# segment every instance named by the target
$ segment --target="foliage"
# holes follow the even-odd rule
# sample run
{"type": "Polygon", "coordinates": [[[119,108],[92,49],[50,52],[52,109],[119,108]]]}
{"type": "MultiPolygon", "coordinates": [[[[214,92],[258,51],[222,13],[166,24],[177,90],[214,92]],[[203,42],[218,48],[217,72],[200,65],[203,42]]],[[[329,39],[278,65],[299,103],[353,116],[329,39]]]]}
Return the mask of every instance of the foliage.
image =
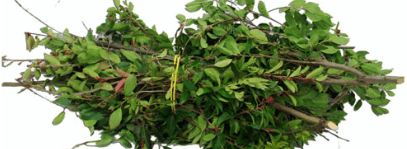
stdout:
{"type": "MultiPolygon", "coordinates": [[[[377,115],[388,114],[388,110],[383,107],[389,103],[386,95],[395,96],[392,91],[400,81],[386,82],[384,78],[391,70],[382,69],[382,62],[366,59],[366,51],[355,51],[351,48],[340,48],[349,42],[349,38],[338,29],[339,24],[332,23],[330,15],[322,11],[316,3],[295,0],[286,7],[268,10],[263,1],[258,2],[258,8],[254,8],[255,0],[194,0],[186,5],[186,10],[193,13],[202,9],[205,13],[201,18],[187,18],[181,14],[177,15],[180,25],[175,37],[171,38],[165,33],[157,33],[154,26],[150,29],[133,11],[134,4],[115,0],[114,6],[107,10],[106,21],[96,28],[97,37],[93,36],[91,29],[86,37],[77,37],[66,30],[61,34],[46,27],[41,29],[45,37],[41,39],[26,32],[27,47],[30,51],[40,44],[51,50],[51,54],[44,54],[44,59],[33,61],[20,80],[31,88],[57,95],[55,104],[78,113],[80,118],[93,135],[94,130],[102,130],[101,140],[96,142],[96,146],[102,147],[118,141],[125,148],[151,148],[155,144],[161,143],[178,145],[197,144],[206,148],[255,148],[286,149],[303,146],[326,129],[321,123],[312,124],[306,120],[276,109],[273,104],[278,103],[316,117],[338,124],[348,114],[342,109],[345,103],[353,104],[356,111],[363,103],[371,105],[373,112],[377,115]],[[278,10],[285,15],[285,23],[280,23],[270,17],[269,12],[278,10]],[[253,24],[254,20],[262,17],[269,19],[280,26],[269,23],[253,24]],[[38,80],[44,76],[46,80],[38,84],[38,80]],[[356,103],[356,94],[361,98],[356,103]],[[152,140],[150,136],[155,136],[157,140],[152,140]]],[[[66,112],[62,112],[54,119],[53,124],[59,124],[63,119],[66,112]]]]}

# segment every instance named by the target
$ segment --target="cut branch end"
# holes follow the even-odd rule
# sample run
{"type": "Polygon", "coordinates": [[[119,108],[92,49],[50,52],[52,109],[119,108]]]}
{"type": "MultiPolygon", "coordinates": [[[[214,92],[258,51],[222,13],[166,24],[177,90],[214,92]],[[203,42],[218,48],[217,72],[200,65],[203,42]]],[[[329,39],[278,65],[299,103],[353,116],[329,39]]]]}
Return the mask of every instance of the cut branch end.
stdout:
{"type": "Polygon", "coordinates": [[[331,121],[329,121],[325,123],[325,127],[330,129],[333,130],[338,130],[338,126],[334,123],[331,121]]]}
{"type": "Polygon", "coordinates": [[[400,77],[397,81],[398,84],[404,83],[404,77],[400,77]]]}

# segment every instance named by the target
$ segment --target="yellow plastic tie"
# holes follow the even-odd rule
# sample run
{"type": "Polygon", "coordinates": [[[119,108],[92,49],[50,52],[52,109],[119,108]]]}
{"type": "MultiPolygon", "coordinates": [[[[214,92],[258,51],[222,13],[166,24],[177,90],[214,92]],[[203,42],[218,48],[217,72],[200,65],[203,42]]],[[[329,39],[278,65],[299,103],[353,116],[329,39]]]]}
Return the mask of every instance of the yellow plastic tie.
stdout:
{"type": "Polygon", "coordinates": [[[171,84],[170,89],[171,95],[170,100],[174,101],[173,102],[173,105],[171,107],[174,113],[176,112],[175,105],[176,92],[177,78],[178,71],[179,65],[180,56],[176,55],[175,54],[174,61],[174,69],[175,69],[173,73],[172,74],[171,84]]]}

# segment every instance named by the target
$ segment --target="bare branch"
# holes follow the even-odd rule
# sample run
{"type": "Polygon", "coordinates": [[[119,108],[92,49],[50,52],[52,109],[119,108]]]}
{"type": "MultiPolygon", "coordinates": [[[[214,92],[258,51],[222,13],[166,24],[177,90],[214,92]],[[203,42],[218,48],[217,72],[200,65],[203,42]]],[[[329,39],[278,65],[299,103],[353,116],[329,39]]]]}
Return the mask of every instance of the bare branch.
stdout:
{"type": "Polygon", "coordinates": [[[17,0],[14,0],[21,8],[37,20],[49,28],[59,33],[62,33],[44,22],[40,19],[30,12],[29,13],[28,9],[24,8],[17,0]]]}

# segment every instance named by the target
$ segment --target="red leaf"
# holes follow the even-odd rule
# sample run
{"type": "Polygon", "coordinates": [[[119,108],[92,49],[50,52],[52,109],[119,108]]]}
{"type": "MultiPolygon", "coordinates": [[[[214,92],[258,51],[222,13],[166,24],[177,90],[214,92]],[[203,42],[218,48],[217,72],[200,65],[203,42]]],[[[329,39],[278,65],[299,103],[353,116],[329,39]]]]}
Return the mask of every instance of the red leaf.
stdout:
{"type": "Polygon", "coordinates": [[[127,78],[122,78],[116,86],[115,88],[115,92],[122,92],[120,91],[124,88],[124,84],[127,78]]]}
{"type": "Polygon", "coordinates": [[[124,71],[119,69],[119,68],[116,67],[116,71],[122,76],[124,77],[128,77],[130,74],[124,71]]]}

